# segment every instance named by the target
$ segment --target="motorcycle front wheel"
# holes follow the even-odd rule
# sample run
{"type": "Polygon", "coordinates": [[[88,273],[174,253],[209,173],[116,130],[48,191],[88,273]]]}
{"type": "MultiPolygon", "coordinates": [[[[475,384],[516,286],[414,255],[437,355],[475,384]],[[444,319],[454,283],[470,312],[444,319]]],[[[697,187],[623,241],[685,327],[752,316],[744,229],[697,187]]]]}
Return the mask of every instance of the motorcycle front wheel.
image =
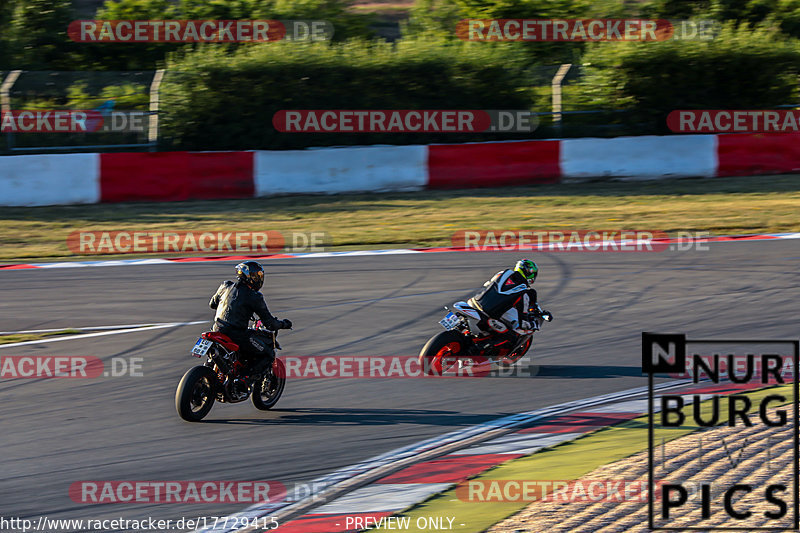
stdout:
{"type": "Polygon", "coordinates": [[[286,376],[286,371],[285,366],[282,360],[276,358],[273,364],[272,370],[262,379],[253,384],[252,399],[253,405],[260,410],[269,410],[277,403],[281,396],[285,386],[286,376]]]}
{"type": "Polygon", "coordinates": [[[430,339],[422,349],[418,357],[419,364],[425,375],[432,375],[439,376],[458,365],[458,355],[463,353],[466,349],[466,340],[462,334],[457,331],[451,330],[441,332],[430,339]]]}
{"type": "Polygon", "coordinates": [[[530,348],[532,344],[532,336],[529,336],[527,340],[519,347],[513,352],[502,357],[499,362],[499,366],[502,368],[509,368],[522,358],[526,354],[530,348]]]}
{"type": "Polygon", "coordinates": [[[215,400],[215,386],[217,382],[217,377],[213,370],[204,366],[196,366],[187,371],[181,380],[177,388],[175,398],[176,409],[180,417],[186,421],[195,422],[202,420],[212,408],[215,400]]]}

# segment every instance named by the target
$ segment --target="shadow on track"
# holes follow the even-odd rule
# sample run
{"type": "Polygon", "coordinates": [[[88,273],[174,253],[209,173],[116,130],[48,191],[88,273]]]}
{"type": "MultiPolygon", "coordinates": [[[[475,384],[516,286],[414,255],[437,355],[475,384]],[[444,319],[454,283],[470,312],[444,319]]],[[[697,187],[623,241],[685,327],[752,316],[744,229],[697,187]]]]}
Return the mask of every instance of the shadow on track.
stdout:
{"type": "Polygon", "coordinates": [[[550,378],[575,379],[598,378],[637,377],[643,377],[641,367],[633,366],[604,366],[582,365],[539,365],[535,374],[531,373],[537,378],[550,378]]]}
{"type": "Polygon", "coordinates": [[[409,424],[420,424],[449,427],[466,427],[497,418],[503,415],[481,415],[452,411],[384,409],[345,409],[323,408],[299,408],[297,409],[274,409],[269,412],[279,416],[269,419],[217,419],[205,420],[204,423],[243,425],[283,425],[292,424],[296,425],[355,426],[367,426],[409,424]]]}

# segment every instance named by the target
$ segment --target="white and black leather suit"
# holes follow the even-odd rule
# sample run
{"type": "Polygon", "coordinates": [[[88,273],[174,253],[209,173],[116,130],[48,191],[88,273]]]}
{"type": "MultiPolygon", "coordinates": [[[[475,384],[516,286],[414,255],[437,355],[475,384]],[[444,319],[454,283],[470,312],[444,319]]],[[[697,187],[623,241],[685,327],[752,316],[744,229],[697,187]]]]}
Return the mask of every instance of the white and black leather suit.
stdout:
{"type": "Polygon", "coordinates": [[[470,305],[482,311],[491,318],[501,319],[509,324],[516,333],[521,334],[529,332],[532,327],[538,330],[538,324],[530,324],[536,317],[529,314],[529,310],[540,311],[537,301],[537,292],[531,288],[523,275],[513,269],[508,269],[499,272],[484,284],[483,290],[468,301],[470,305]]]}

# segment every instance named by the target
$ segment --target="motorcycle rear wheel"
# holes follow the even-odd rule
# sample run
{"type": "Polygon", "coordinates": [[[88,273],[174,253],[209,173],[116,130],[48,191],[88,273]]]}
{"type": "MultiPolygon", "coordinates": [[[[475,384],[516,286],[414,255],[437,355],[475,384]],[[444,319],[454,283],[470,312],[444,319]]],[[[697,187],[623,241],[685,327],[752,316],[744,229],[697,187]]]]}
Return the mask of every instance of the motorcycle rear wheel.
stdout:
{"type": "Polygon", "coordinates": [[[457,331],[451,330],[447,330],[439,333],[430,339],[422,349],[418,357],[419,364],[425,375],[434,375],[439,376],[458,365],[458,355],[466,350],[466,344],[464,336],[457,331]]]}
{"type": "Polygon", "coordinates": [[[196,422],[202,420],[208,413],[214,404],[216,392],[217,376],[213,370],[205,366],[195,366],[185,373],[177,388],[175,398],[176,410],[181,418],[190,422],[196,422]]]}

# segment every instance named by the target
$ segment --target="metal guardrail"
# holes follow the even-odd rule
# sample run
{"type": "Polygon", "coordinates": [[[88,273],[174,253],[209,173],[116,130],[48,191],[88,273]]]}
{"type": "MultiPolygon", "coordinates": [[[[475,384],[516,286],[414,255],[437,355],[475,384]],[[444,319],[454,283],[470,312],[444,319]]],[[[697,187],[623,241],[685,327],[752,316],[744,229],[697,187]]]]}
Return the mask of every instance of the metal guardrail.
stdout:
{"type": "MultiPolygon", "coordinates": [[[[62,102],[68,106],[70,101],[75,101],[76,93],[85,99],[101,100],[104,93],[110,88],[134,87],[148,93],[135,95],[138,99],[140,112],[148,115],[145,125],[138,132],[70,133],[5,133],[5,143],[0,142],[0,154],[31,153],[136,150],[157,151],[161,140],[159,127],[161,86],[167,71],[160,69],[153,71],[108,72],[69,72],[12,70],[0,73],[0,109],[4,114],[13,110],[16,102],[20,109],[42,108],[42,102],[62,102]]],[[[635,111],[622,109],[598,109],[564,110],[562,86],[579,80],[582,76],[582,65],[563,64],[543,66],[531,72],[531,82],[541,85],[549,81],[551,89],[551,111],[533,112],[540,117],[550,117],[532,134],[533,138],[659,134],[658,125],[635,111]],[[598,119],[570,120],[570,117],[593,116],[598,119]],[[631,113],[631,120],[614,118],[631,113]]],[[[800,104],[786,104],[773,107],[781,109],[798,109],[800,104]]]]}
{"type": "MultiPolygon", "coordinates": [[[[141,98],[148,102],[147,111],[140,111],[149,116],[141,132],[130,130],[122,132],[63,132],[59,133],[41,132],[32,133],[6,132],[4,146],[0,145],[0,152],[9,154],[18,153],[109,151],[120,149],[157,151],[159,139],[159,112],[160,88],[166,71],[162,69],[153,71],[115,72],[69,72],[13,70],[8,73],[0,84],[0,108],[5,114],[15,109],[15,103],[22,109],[44,109],[41,102],[56,102],[57,104],[46,109],[51,110],[57,107],[60,111],[69,105],[70,90],[76,88],[81,91],[88,89],[91,94],[80,94],[85,98],[100,100],[106,88],[116,85],[147,88],[149,95],[141,98]]],[[[108,111],[114,107],[115,98],[111,97],[106,103],[110,103],[110,108],[102,110],[102,117],[121,116],[118,111],[108,111]]]]}

